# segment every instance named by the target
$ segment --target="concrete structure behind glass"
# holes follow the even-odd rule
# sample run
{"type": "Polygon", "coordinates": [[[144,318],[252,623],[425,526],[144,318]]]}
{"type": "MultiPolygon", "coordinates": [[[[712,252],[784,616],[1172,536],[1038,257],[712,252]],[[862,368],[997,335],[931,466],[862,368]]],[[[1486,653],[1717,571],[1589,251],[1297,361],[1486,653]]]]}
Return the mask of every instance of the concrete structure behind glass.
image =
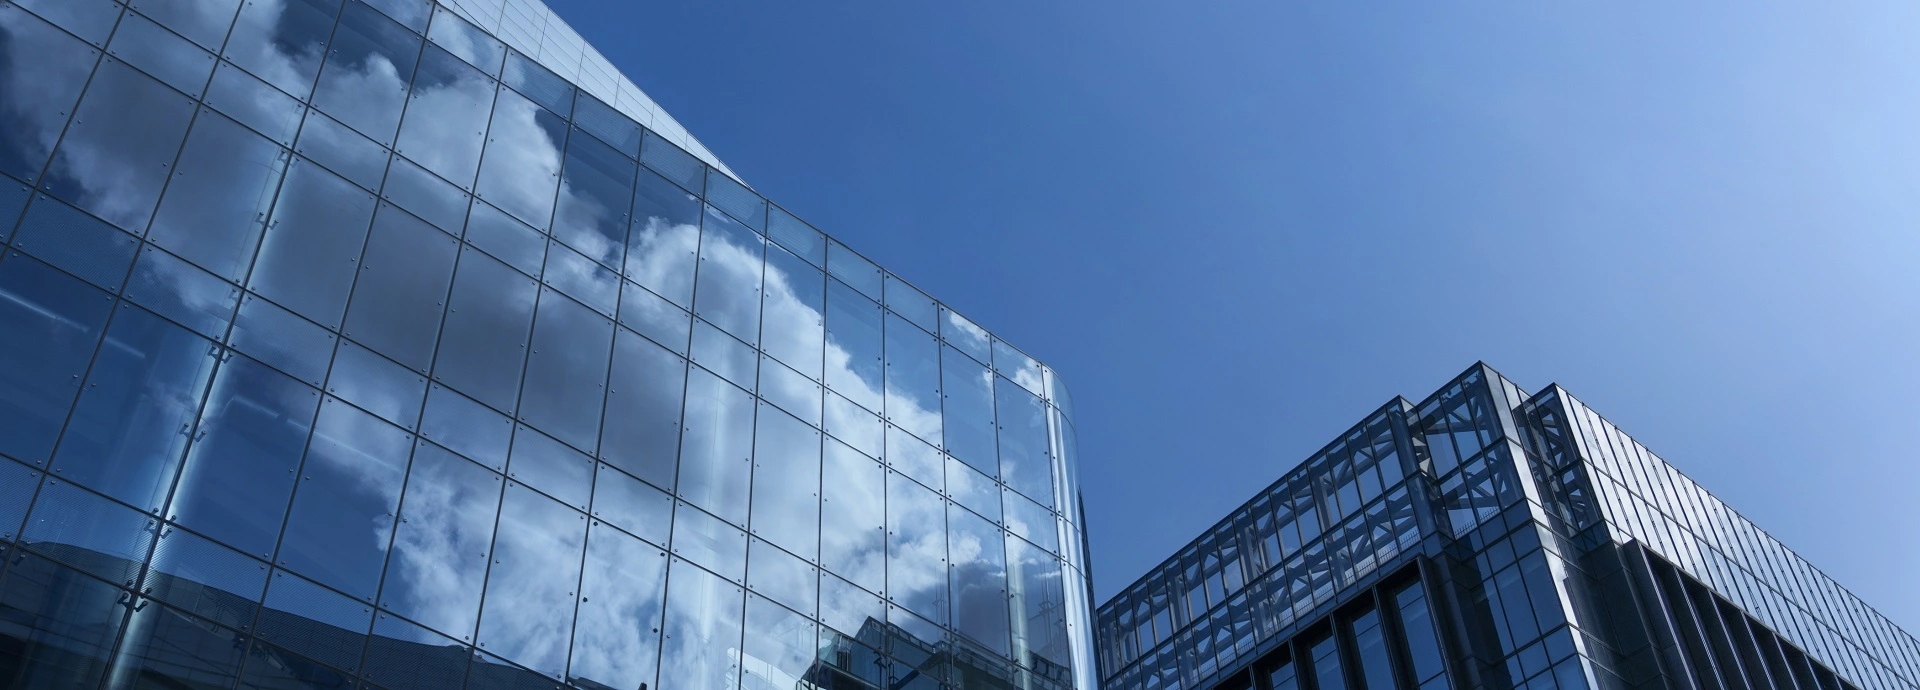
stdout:
{"type": "Polygon", "coordinates": [[[1530,396],[1486,366],[1477,365],[1419,405],[1396,398],[1097,610],[1098,653],[1107,690],[1451,690],[1524,688],[1528,690],[1904,690],[1920,687],[1920,648],[1913,638],[1556,385],[1530,396]]]}
{"type": "Polygon", "coordinates": [[[0,688],[748,688],[1093,690],[1091,612],[1068,397],[1051,370],[751,191],[542,6],[522,0],[62,0],[0,1],[0,567],[0,688]]]}

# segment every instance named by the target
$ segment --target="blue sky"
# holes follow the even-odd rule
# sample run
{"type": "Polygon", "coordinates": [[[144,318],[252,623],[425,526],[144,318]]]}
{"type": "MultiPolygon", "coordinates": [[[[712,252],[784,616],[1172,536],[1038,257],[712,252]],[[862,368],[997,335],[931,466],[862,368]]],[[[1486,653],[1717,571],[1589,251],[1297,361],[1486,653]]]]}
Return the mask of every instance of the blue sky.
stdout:
{"type": "Polygon", "coordinates": [[[1109,2],[623,3],[551,0],[554,8],[755,188],[1062,371],[1075,394],[1098,598],[1109,596],[1393,394],[1418,398],[1480,359],[1529,389],[1560,383],[1906,627],[1920,632],[1920,591],[1916,591],[1920,420],[1920,120],[1920,5],[1907,2],[1531,3],[1109,2]]]}

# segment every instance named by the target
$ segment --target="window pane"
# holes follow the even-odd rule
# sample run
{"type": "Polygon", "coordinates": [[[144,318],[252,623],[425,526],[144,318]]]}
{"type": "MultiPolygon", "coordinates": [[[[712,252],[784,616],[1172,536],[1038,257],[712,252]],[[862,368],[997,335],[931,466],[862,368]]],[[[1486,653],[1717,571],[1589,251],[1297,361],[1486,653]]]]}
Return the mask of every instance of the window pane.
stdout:
{"type": "Polygon", "coordinates": [[[877,301],[881,299],[883,281],[880,269],[871,262],[853,252],[837,242],[829,239],[827,262],[829,273],[871,299],[877,301]]]}
{"type": "Polygon", "coordinates": [[[512,454],[508,468],[508,476],[568,505],[582,511],[587,511],[592,490],[594,463],[590,458],[533,428],[521,424],[515,433],[512,454]]]}
{"type": "Polygon", "coordinates": [[[220,115],[205,111],[195,122],[176,167],[175,177],[154,219],[148,236],[155,244],[226,279],[237,281],[244,277],[265,226],[267,213],[291,159],[286,149],[220,115]]]}
{"type": "Polygon", "coordinates": [[[574,93],[573,87],[564,80],[525,55],[509,51],[501,80],[535,102],[564,118],[570,116],[574,93]]]}
{"type": "Polygon", "coordinates": [[[769,357],[761,356],[758,393],[762,398],[786,411],[799,417],[810,425],[817,426],[821,425],[822,388],[810,379],[786,367],[769,357]]]}
{"type": "Polygon", "coordinates": [[[760,293],[764,260],[764,240],[738,223],[719,214],[709,207],[704,219],[700,247],[700,260],[695,298],[695,315],[716,325],[750,344],[758,343],[760,324],[760,293]]]}
{"type": "Polygon", "coordinates": [[[768,249],[763,302],[763,333],[761,346],[769,354],[816,381],[820,379],[824,344],[824,277],[821,272],[787,251],[771,245],[768,249]]]}
{"type": "Polygon", "coordinates": [[[291,146],[307,109],[303,103],[224,61],[216,69],[208,88],[205,103],[282,146],[291,146]]]}
{"type": "Polygon", "coordinates": [[[742,629],[743,590],[738,586],[697,568],[687,561],[674,559],[670,569],[664,629],[665,637],[661,657],[660,687],[684,690],[729,690],[737,687],[742,629]]]}
{"type": "Polygon", "coordinates": [[[691,338],[691,358],[693,362],[735,384],[749,390],[754,389],[757,373],[758,355],[752,347],[702,320],[694,322],[691,338]]]}
{"type": "Polygon", "coordinates": [[[442,7],[436,6],[433,20],[428,35],[430,41],[439,47],[443,47],[490,75],[498,75],[506,49],[501,42],[442,7]]]}
{"type": "Polygon", "coordinates": [[[829,388],[871,411],[882,410],[883,370],[881,320],[881,311],[878,305],[843,283],[830,280],[826,297],[826,371],[825,382],[829,388]]]}
{"type": "Polygon", "coordinates": [[[503,212],[485,203],[473,203],[469,213],[465,237],[467,241],[492,256],[505,262],[523,273],[536,276],[541,274],[548,243],[546,237],[503,212]]]}
{"type": "Polygon", "coordinates": [[[616,273],[595,263],[578,252],[562,244],[556,243],[548,247],[546,263],[542,277],[547,284],[579,300],[591,308],[609,317],[613,316],[616,310],[621,282],[616,273]]]}
{"type": "Polygon", "coordinates": [[[756,431],[752,496],[752,533],[804,558],[814,559],[818,544],[820,461],[820,433],[804,423],[762,402],[756,424],[756,431]]]}
{"type": "Polygon", "coordinates": [[[943,622],[948,618],[947,533],[945,522],[945,502],[939,495],[896,473],[889,473],[887,480],[887,593],[890,601],[932,620],[943,622]]]}
{"type": "Polygon", "coordinates": [[[75,384],[83,376],[108,318],[112,302],[110,296],[17,252],[9,252],[0,268],[0,330],[10,335],[0,341],[0,382],[10,393],[0,397],[0,452],[39,465],[53,449],[54,442],[79,387],[75,384]]]}
{"type": "Polygon", "coordinates": [[[345,322],[344,334],[420,372],[428,371],[460,245],[455,239],[390,206],[383,206],[375,219],[345,322]]]}
{"type": "Polygon", "coordinates": [[[685,361],[666,350],[628,331],[619,330],[616,339],[602,434],[600,459],[660,487],[675,487],[683,394],[687,368],[685,361]]]}
{"type": "Polygon", "coordinates": [[[641,140],[641,127],[625,115],[582,91],[576,96],[574,120],[578,126],[620,152],[628,158],[638,158],[641,140]]]}
{"type": "Polygon", "coordinates": [[[745,524],[751,465],[755,400],[750,394],[703,370],[695,369],[688,374],[685,422],[680,455],[679,480],[676,493],[682,498],[735,524],[745,524]]]}
{"type": "Polygon", "coordinates": [[[1005,490],[1003,495],[1005,500],[1005,523],[1009,530],[1043,548],[1056,553],[1060,551],[1060,541],[1058,535],[1058,524],[1052,512],[1011,490],[1005,490]]]}
{"type": "Polygon", "coordinates": [[[1009,486],[1050,508],[1053,503],[1053,487],[1045,404],[1038,398],[1004,378],[996,378],[996,405],[998,414],[1000,461],[1002,476],[1009,486]]]}
{"type": "Polygon", "coordinates": [[[96,46],[105,43],[121,12],[119,7],[97,0],[18,0],[17,4],[25,7],[96,46]]]}
{"type": "Polygon", "coordinates": [[[894,425],[888,425],[886,432],[886,460],[889,467],[907,475],[916,481],[938,492],[944,492],[944,458],[938,450],[915,438],[894,425]]]}
{"type": "Polygon", "coordinates": [[[385,612],[376,615],[366,654],[364,675],[371,681],[412,690],[453,690],[461,685],[452,678],[465,679],[469,660],[462,643],[385,612]],[[437,651],[424,654],[425,649],[437,651]]]}
{"type": "Polygon", "coordinates": [[[345,180],[310,164],[296,162],[289,170],[248,285],[253,290],[299,314],[327,326],[337,328],[341,322],[375,207],[374,196],[349,185],[345,180]]]}
{"type": "Polygon", "coordinates": [[[372,611],[366,604],[338,594],[283,570],[277,570],[271,580],[265,602],[265,607],[255,631],[259,638],[313,659],[351,672],[358,668],[364,645],[364,637],[370,627],[372,611]],[[333,629],[329,635],[313,635],[316,624],[333,629]]]}
{"type": "Polygon", "coordinates": [[[937,332],[939,327],[938,307],[934,301],[924,293],[895,276],[887,273],[885,284],[885,304],[889,310],[905,318],[928,332],[937,332]]]}
{"type": "Polygon", "coordinates": [[[985,476],[951,456],[944,458],[946,487],[948,497],[975,512],[999,522],[1001,514],[1001,487],[989,477],[985,476]]]}
{"type": "Polygon", "coordinates": [[[104,289],[117,292],[121,289],[140,243],[131,235],[45,195],[39,195],[38,200],[32,204],[12,241],[13,246],[104,289]]]}
{"type": "Polygon", "coordinates": [[[332,47],[312,98],[314,104],[361,133],[384,145],[392,143],[421,48],[421,38],[362,2],[346,3],[332,40],[332,47]]]}
{"type": "Polygon", "coordinates": [[[824,266],[826,261],[826,239],[824,234],[782,209],[774,207],[770,209],[768,236],[781,246],[791,251],[813,266],[824,266]]]}
{"type": "Polygon", "coordinates": [[[656,548],[601,524],[590,528],[569,676],[606,687],[619,688],[652,687],[655,682],[668,558],[656,548]]]}
{"type": "Polygon", "coordinates": [[[41,188],[129,231],[141,232],[148,223],[194,111],[193,100],[110,58],[100,67],[56,151],[41,188]]]}
{"type": "Polygon", "coordinates": [[[1009,653],[1009,609],[1007,605],[1007,564],[1003,534],[994,524],[954,504],[948,504],[948,551],[950,562],[952,619],[954,628],[975,643],[1003,656],[1009,653]]]}
{"type": "Polygon", "coordinates": [[[20,536],[21,543],[65,562],[69,565],[111,582],[129,584],[134,583],[151,547],[157,521],[151,516],[121,505],[69,482],[50,477],[43,487],[20,536]]]}
{"type": "Polygon", "coordinates": [[[230,627],[251,626],[266,586],[268,573],[265,564],[188,531],[170,528],[163,529],[156,543],[151,564],[144,577],[143,593],[230,627]]]}
{"type": "Polygon", "coordinates": [[[0,120],[0,170],[33,183],[37,180],[98,59],[99,51],[26,12],[0,12],[0,33],[5,39],[1,48],[9,65],[34,65],[31,77],[18,76],[0,80],[0,102],[11,104],[0,120]]]}
{"type": "Polygon", "coordinates": [[[948,452],[991,477],[998,476],[994,414],[993,376],[986,367],[972,360],[953,347],[946,347],[942,349],[941,367],[945,407],[944,435],[948,452]]]}
{"type": "Polygon", "coordinates": [[[705,167],[698,159],[662,138],[656,132],[648,131],[643,142],[641,159],[644,164],[679,186],[688,190],[701,190],[705,167]]]}
{"type": "MultiPolygon", "coordinates": [[[[10,674],[15,678],[31,678],[47,687],[94,687],[102,681],[128,609],[118,602],[121,589],[80,575],[40,557],[22,554],[0,585],[0,604],[13,616],[8,635],[10,644],[19,644],[10,674]]],[[[18,11],[0,12],[0,16],[25,14],[18,11]]]]}
{"type": "Polygon", "coordinates": [[[296,152],[338,174],[360,187],[367,189],[380,189],[391,156],[383,146],[316,110],[310,110],[302,126],[294,147],[296,152]]]}
{"type": "Polygon", "coordinates": [[[653,172],[641,171],[637,177],[625,271],[626,276],[659,295],[684,308],[692,307],[695,267],[699,240],[702,206],[697,199],[653,172]]]}
{"type": "Polygon", "coordinates": [[[510,419],[444,386],[431,384],[421,426],[422,436],[496,471],[504,471],[513,425],[510,419]]]}
{"type": "Polygon", "coordinates": [[[538,288],[537,284],[476,250],[464,249],[454,281],[443,333],[433,377],[500,410],[514,410],[538,288]]]}
{"type": "Polygon", "coordinates": [[[886,416],[889,421],[928,442],[937,445],[941,442],[941,378],[939,345],[933,336],[913,326],[896,315],[888,315],[886,326],[886,416]]]}
{"type": "Polygon", "coordinates": [[[610,320],[555,292],[547,291],[542,294],[539,314],[534,326],[532,353],[528,358],[525,387],[522,396],[521,419],[551,433],[574,447],[592,451],[600,426],[609,353],[615,328],[610,320]]]}
{"type": "Polygon", "coordinates": [[[487,575],[486,592],[478,639],[487,650],[553,678],[564,676],[572,629],[573,609],[587,529],[587,516],[511,481],[503,497],[494,549],[494,563],[487,575]]]}
{"type": "Polygon", "coordinates": [[[506,211],[537,229],[547,229],[552,215],[561,159],[562,145],[567,134],[564,121],[512,91],[503,89],[498,92],[477,188],[477,196],[506,211]]]}
{"type": "Polygon", "coordinates": [[[358,598],[371,602],[385,556],[413,439],[402,430],[334,399],[324,399],[317,419],[277,558],[279,563],[358,598]]]}
{"type": "Polygon", "coordinates": [[[490,558],[496,513],[499,509],[502,486],[499,475],[433,445],[420,442],[413,458],[380,598],[380,606],[470,643],[479,613],[481,592],[490,558]]]}
{"type": "Polygon", "coordinates": [[[656,544],[667,544],[674,502],[670,494],[603,464],[595,477],[592,516],[656,544]]]}
{"type": "Polygon", "coordinates": [[[626,281],[623,288],[619,309],[619,322],[645,336],[654,342],[682,355],[687,351],[691,322],[689,313],[637,284],[626,281]]]}
{"type": "Polygon", "coordinates": [[[201,95],[215,66],[215,56],[138,14],[128,13],[124,17],[115,32],[109,48],[111,53],[190,96],[197,97],[201,95]]]}
{"type": "Polygon", "coordinates": [[[239,300],[240,292],[237,287],[154,246],[146,245],[140,253],[123,294],[129,299],[211,338],[224,338],[239,300]]]}
{"type": "Polygon", "coordinates": [[[1363,681],[1367,690],[1392,690],[1395,686],[1392,663],[1389,657],[1383,628],[1379,625],[1378,612],[1368,611],[1355,619],[1352,624],[1355,645],[1363,681]]]}
{"type": "MultiPolygon", "coordinates": [[[[824,568],[873,592],[885,591],[885,573],[886,543],[885,470],[881,465],[840,443],[828,439],[824,448],[821,532],[821,563],[824,568]]],[[[848,629],[843,632],[858,633],[858,629],[848,629]]]]}
{"type": "Polygon", "coordinates": [[[1052,556],[1017,538],[1009,537],[1006,541],[1009,570],[1008,579],[1008,604],[1014,620],[1013,657],[1039,669],[1046,668],[1040,662],[1049,662],[1063,668],[1070,666],[1070,641],[1067,624],[1067,602],[1063,579],[1065,575],[1058,561],[1052,556]]]}
{"type": "Polygon", "coordinates": [[[553,228],[553,236],[596,261],[614,268],[621,268],[627,241],[628,223],[636,171],[635,162],[597,140],[585,135],[576,128],[569,140],[553,228]]]}
{"type": "Polygon", "coordinates": [[[450,233],[458,235],[466,219],[471,199],[464,191],[403,158],[394,158],[390,164],[382,191],[382,198],[450,233]]]}
{"type": "Polygon", "coordinates": [[[168,513],[172,520],[261,558],[270,558],[295,482],[298,468],[319,401],[319,392],[244,356],[236,356],[223,363],[202,413],[198,429],[168,513]]]}
{"type": "Polygon", "coordinates": [[[776,601],[789,608],[812,615],[816,608],[818,571],[810,564],[760,539],[752,539],[749,549],[748,585],[751,590],[776,601]]]}
{"type": "Polygon", "coordinates": [[[115,316],[85,384],[52,467],[56,475],[77,482],[144,510],[158,512],[170,489],[217,358],[217,350],[208,340],[124,302],[115,316]]]}
{"type": "Polygon", "coordinates": [[[1309,652],[1311,657],[1315,683],[1315,690],[1345,690],[1346,686],[1344,679],[1335,636],[1330,636],[1312,644],[1309,652]]]}
{"type": "Polygon", "coordinates": [[[825,397],[824,416],[825,432],[872,458],[883,458],[884,424],[878,416],[874,415],[836,394],[829,393],[825,397]]]}
{"type": "Polygon", "coordinates": [[[340,0],[286,0],[275,3],[244,3],[223,53],[224,57],[297,97],[305,98],[311,89],[340,9],[340,0]]]}
{"type": "Polygon", "coordinates": [[[491,79],[436,46],[424,50],[395,148],[395,151],[466,190],[472,190],[497,89],[491,79]]]}
{"type": "Polygon", "coordinates": [[[747,603],[743,665],[741,683],[747,687],[772,688],[805,687],[801,679],[806,676],[817,651],[816,624],[805,616],[793,612],[766,598],[750,594],[747,603]]]}
{"type": "Polygon", "coordinates": [[[734,582],[745,581],[747,535],[736,527],[682,502],[675,515],[672,543],[673,553],[734,582]]]}

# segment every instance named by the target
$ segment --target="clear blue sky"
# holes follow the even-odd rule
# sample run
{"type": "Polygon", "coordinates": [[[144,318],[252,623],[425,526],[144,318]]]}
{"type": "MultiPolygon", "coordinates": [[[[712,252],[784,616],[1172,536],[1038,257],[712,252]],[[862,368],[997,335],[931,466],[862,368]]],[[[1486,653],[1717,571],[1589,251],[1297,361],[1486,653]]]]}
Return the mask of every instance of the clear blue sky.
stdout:
{"type": "Polygon", "coordinates": [[[1108,0],[1104,2],[627,2],[552,0],[552,6],[755,188],[1062,371],[1075,394],[1098,597],[1111,595],[1363,415],[1396,394],[1420,397],[1482,358],[1531,390],[1558,381],[1906,627],[1920,633],[1920,500],[1920,404],[1920,4],[1909,2],[1362,2],[1108,0]]]}

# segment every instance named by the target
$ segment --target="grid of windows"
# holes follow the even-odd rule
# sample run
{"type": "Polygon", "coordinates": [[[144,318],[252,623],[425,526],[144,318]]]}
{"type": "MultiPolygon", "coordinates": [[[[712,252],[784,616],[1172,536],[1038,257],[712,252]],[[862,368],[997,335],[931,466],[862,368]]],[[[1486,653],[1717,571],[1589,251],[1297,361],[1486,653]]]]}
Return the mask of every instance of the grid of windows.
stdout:
{"type": "Polygon", "coordinates": [[[1092,687],[1093,664],[1069,403],[1053,371],[684,151],[533,56],[425,0],[199,0],[122,5],[113,0],[0,1],[0,315],[0,569],[0,674],[22,685],[121,686],[138,676],[213,686],[434,688],[527,686],[737,688],[744,685],[1092,687]]]}

